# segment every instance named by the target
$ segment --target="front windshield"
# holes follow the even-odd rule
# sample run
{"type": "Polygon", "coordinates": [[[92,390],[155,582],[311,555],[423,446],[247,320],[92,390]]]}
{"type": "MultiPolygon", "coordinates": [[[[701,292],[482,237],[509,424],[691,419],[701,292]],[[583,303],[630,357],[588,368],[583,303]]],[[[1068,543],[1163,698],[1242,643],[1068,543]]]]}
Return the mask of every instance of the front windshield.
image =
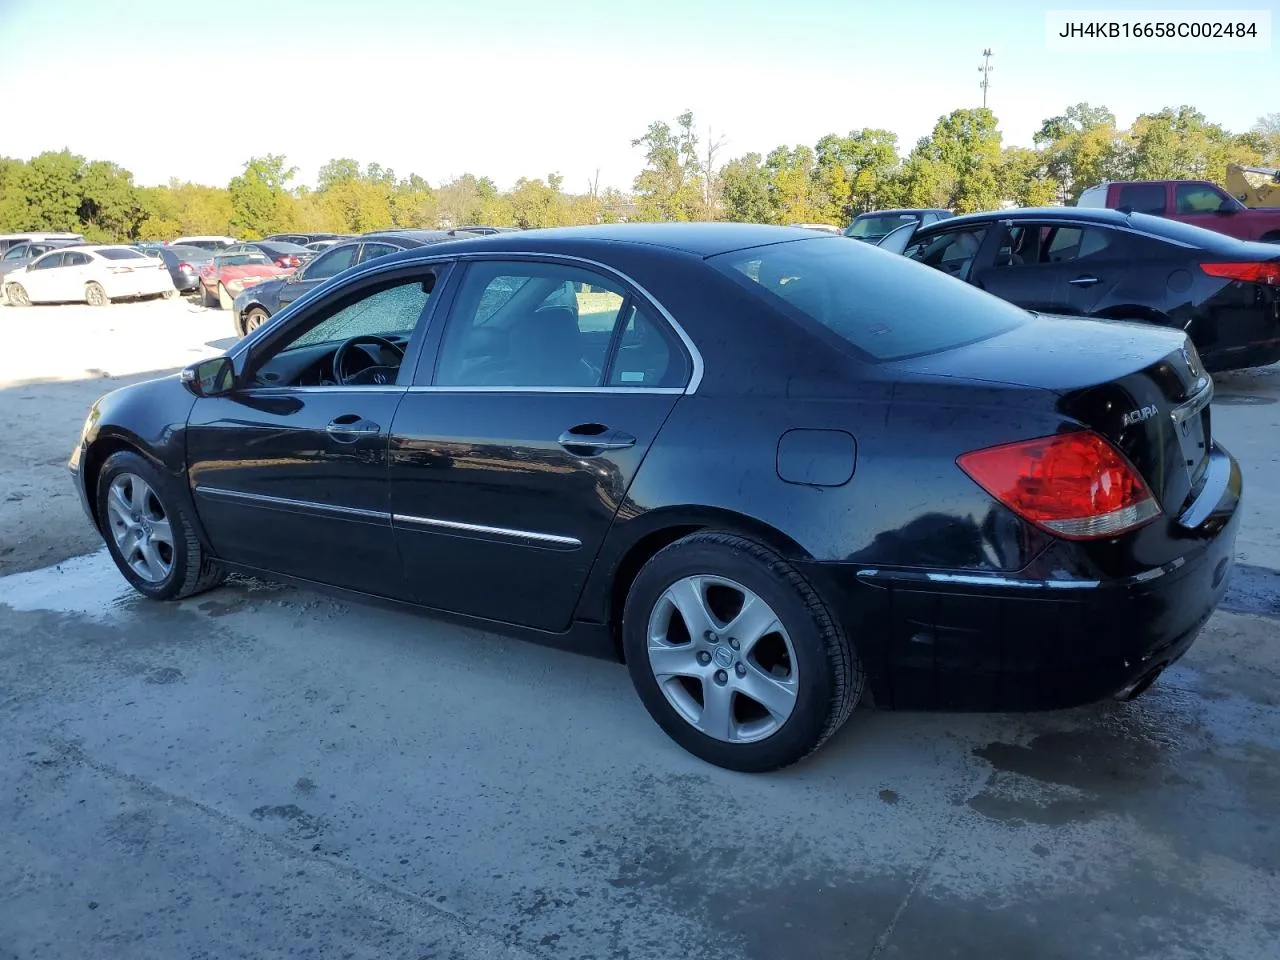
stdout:
{"type": "Polygon", "coordinates": [[[860,239],[879,239],[905,223],[914,222],[918,219],[912,214],[894,214],[879,216],[864,216],[857,218],[845,232],[845,236],[860,239]]]}

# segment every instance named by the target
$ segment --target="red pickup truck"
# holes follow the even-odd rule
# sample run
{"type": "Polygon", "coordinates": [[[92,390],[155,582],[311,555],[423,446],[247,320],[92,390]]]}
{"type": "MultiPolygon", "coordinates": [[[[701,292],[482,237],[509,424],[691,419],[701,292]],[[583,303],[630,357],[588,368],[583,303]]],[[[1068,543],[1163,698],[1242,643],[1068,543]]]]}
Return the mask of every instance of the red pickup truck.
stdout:
{"type": "Polygon", "coordinates": [[[1280,242],[1280,208],[1248,208],[1222,188],[1208,181],[1180,180],[1108,182],[1086,189],[1076,204],[1081,207],[1108,208],[1161,216],[1198,226],[1248,241],[1280,242]]]}

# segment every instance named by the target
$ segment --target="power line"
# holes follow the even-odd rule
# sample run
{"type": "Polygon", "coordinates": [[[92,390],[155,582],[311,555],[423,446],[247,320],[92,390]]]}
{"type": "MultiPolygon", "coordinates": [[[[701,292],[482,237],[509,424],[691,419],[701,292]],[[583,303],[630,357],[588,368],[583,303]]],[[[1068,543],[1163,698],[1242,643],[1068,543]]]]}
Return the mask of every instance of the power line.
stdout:
{"type": "Polygon", "coordinates": [[[990,85],[989,73],[995,68],[989,63],[994,51],[990,48],[985,48],[983,52],[983,63],[977,70],[983,75],[980,84],[983,96],[982,103],[983,108],[987,108],[987,92],[990,85]]]}

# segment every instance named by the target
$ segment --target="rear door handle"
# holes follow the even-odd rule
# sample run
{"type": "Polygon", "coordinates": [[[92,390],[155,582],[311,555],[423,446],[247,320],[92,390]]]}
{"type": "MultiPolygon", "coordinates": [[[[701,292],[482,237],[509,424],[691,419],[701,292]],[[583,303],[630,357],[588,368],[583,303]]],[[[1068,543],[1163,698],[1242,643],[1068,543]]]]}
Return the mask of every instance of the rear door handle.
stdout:
{"type": "Polygon", "coordinates": [[[625,449],[634,446],[636,442],[636,437],[621,431],[611,429],[603,425],[594,423],[575,426],[560,435],[557,442],[571,452],[590,451],[594,454],[609,450],[625,449]]]}
{"type": "Polygon", "coordinates": [[[378,424],[353,414],[338,416],[330,421],[325,428],[326,432],[331,436],[345,442],[352,442],[356,437],[379,434],[381,429],[378,424]],[[352,439],[344,441],[344,438],[352,439]]]}
{"type": "Polygon", "coordinates": [[[1089,286],[1100,282],[1100,279],[1094,276],[1083,276],[1068,281],[1071,285],[1085,286],[1089,286]]]}

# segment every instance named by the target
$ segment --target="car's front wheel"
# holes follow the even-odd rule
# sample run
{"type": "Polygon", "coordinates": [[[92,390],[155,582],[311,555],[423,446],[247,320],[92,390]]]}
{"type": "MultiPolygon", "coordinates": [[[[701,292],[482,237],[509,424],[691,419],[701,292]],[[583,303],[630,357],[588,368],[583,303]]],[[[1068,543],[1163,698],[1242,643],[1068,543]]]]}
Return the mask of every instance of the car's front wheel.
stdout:
{"type": "Polygon", "coordinates": [[[246,336],[267,321],[268,317],[265,311],[260,308],[255,307],[245,312],[242,322],[243,332],[246,336]]]}
{"type": "Polygon", "coordinates": [[[31,305],[31,301],[24,287],[19,283],[13,283],[6,285],[5,290],[6,296],[10,304],[17,306],[27,306],[31,305]]]}
{"type": "Polygon", "coordinates": [[[185,509],[171,492],[171,483],[147,460],[132,451],[120,451],[109,457],[99,473],[96,491],[99,521],[113,560],[130,584],[143,595],[158,600],[182,599],[212,588],[223,580],[225,573],[207,557],[185,509]]]}
{"type": "Polygon", "coordinates": [[[628,593],[623,619],[623,647],[632,681],[651,716],[681,746],[708,762],[739,771],[762,772],[790,765],[814,751],[845,723],[861,695],[865,673],[852,645],[809,582],[781,556],[759,543],[733,534],[702,532],[689,535],[658,552],[641,570],[628,593]]]}

